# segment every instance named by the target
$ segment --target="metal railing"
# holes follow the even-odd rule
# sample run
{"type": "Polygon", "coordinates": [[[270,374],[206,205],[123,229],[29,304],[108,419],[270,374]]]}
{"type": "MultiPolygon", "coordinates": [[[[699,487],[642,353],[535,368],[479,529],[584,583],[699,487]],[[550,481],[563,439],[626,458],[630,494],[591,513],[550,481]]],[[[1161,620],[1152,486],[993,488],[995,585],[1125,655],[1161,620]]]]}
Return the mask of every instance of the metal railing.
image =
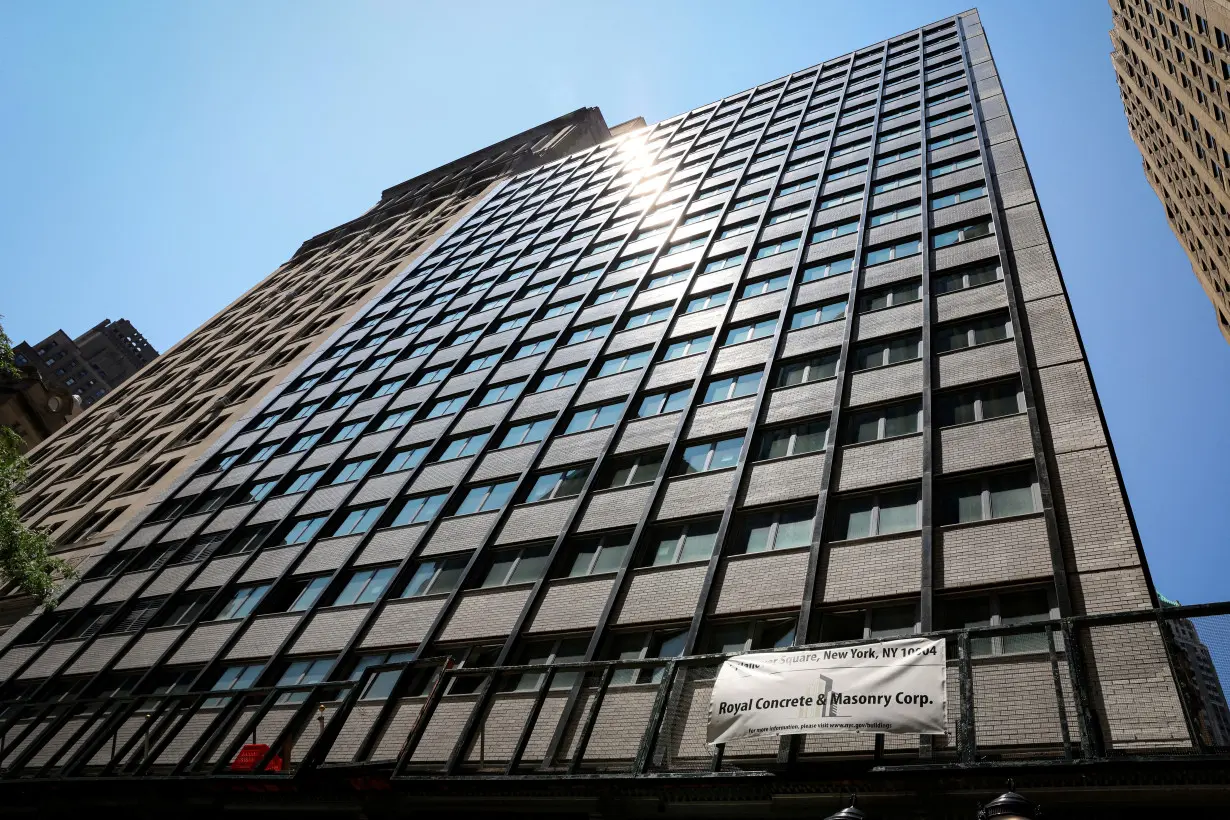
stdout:
{"type": "MultiPolygon", "coordinates": [[[[807,736],[794,743],[760,736],[711,747],[704,743],[710,687],[727,655],[471,668],[430,660],[367,667],[357,680],[215,692],[172,693],[6,704],[0,714],[0,779],[11,781],[111,778],[226,778],[290,780],[318,771],[377,773],[395,780],[449,777],[603,776],[624,777],[775,773],[791,767],[841,760],[875,769],[1067,764],[1125,758],[1215,755],[1230,752],[1230,716],[1216,666],[1230,660],[1230,602],[928,633],[949,643],[948,735],[932,737],[841,734],[807,736]],[[373,697],[370,688],[377,676],[397,677],[388,697],[373,697]]],[[[823,643],[827,648],[866,642],[823,643]]]]}

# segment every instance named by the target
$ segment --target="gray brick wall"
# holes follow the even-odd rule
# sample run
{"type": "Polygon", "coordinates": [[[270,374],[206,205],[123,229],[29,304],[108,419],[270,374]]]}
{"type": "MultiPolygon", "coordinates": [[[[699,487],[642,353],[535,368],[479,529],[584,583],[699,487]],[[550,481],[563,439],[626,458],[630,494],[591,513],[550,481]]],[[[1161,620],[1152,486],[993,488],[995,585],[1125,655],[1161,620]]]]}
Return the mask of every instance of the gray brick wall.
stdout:
{"type": "Polygon", "coordinates": [[[742,494],[741,502],[745,507],[813,497],[819,494],[825,455],[824,453],[814,453],[801,456],[776,459],[771,461],[751,464],[742,494]]]}
{"type": "Polygon", "coordinates": [[[1009,340],[941,354],[936,359],[936,387],[943,389],[973,382],[1017,374],[1020,368],[1014,341],[1009,340]]]}
{"type": "Polygon", "coordinates": [[[922,386],[922,363],[917,361],[912,361],[853,373],[850,380],[849,405],[854,406],[885,401],[900,397],[918,394],[922,386]]]}
{"type": "MultiPolygon", "coordinates": [[[[791,358],[841,346],[845,328],[845,320],[839,320],[787,332],[782,358],[791,358]]],[[[767,351],[764,360],[767,359],[767,351]]]]}
{"type": "Polygon", "coordinates": [[[608,427],[555,437],[547,446],[547,450],[539,467],[546,469],[563,465],[570,465],[595,459],[601,452],[615,428],[608,427]]]}
{"type": "Polygon", "coordinates": [[[203,589],[222,585],[228,581],[238,570],[241,565],[247,560],[248,556],[244,555],[236,555],[212,559],[194,580],[189,584],[189,589],[203,589]]]}
{"type": "Polygon", "coordinates": [[[482,543],[499,513],[494,511],[443,519],[422,550],[422,555],[431,555],[475,549],[482,543]]]}
{"type": "Polygon", "coordinates": [[[1037,384],[1051,442],[1055,451],[1061,453],[1096,447],[1105,447],[1107,442],[1087,371],[1082,361],[1044,368],[1039,371],[1037,384]]]}
{"type": "Polygon", "coordinates": [[[391,646],[403,646],[415,644],[422,640],[428,628],[441,609],[445,599],[444,595],[433,596],[396,601],[388,604],[380,614],[362,643],[363,648],[391,646]]]}
{"type": "Polygon", "coordinates": [[[790,387],[772,389],[768,395],[765,421],[770,424],[827,413],[832,409],[836,382],[834,378],[821,381],[814,381],[790,387]]]}
{"type": "Polygon", "coordinates": [[[534,633],[582,629],[596,626],[600,613],[608,598],[614,582],[613,574],[592,578],[570,578],[553,581],[549,584],[541,602],[530,623],[528,631],[534,633]]]}
{"type": "Polygon", "coordinates": [[[117,670],[145,668],[152,665],[161,659],[174,641],[183,633],[184,629],[179,627],[149,630],[139,637],[135,643],[120,657],[115,666],[117,670]]]}
{"type": "Polygon", "coordinates": [[[526,602],[532,588],[528,584],[509,589],[470,590],[462,593],[454,610],[441,632],[441,640],[448,641],[494,637],[507,635],[526,602]]]}
{"type": "Polygon", "coordinates": [[[1053,575],[1045,523],[1040,514],[1032,517],[937,528],[935,536],[936,586],[950,589],[958,587],[1010,583],[1033,578],[1047,578],[1053,575]]]}
{"type": "Polygon", "coordinates": [[[1007,298],[1003,283],[1000,281],[943,294],[936,298],[935,322],[946,322],[1007,307],[1007,298]]]}
{"type": "Polygon", "coordinates": [[[738,370],[751,368],[757,365],[762,365],[770,359],[773,351],[772,338],[763,338],[758,340],[730,345],[722,347],[718,350],[714,358],[711,370],[711,375],[718,375],[738,370]]]}
{"type": "Polygon", "coordinates": [[[290,651],[294,653],[323,653],[340,651],[356,631],[370,609],[370,605],[353,605],[345,607],[329,607],[316,612],[295,641],[290,651]]]}
{"type": "Polygon", "coordinates": [[[341,537],[331,538],[319,540],[313,545],[305,556],[295,567],[295,573],[299,575],[334,570],[341,566],[357,546],[362,539],[361,534],[341,537]]]}
{"type": "Polygon", "coordinates": [[[940,429],[937,465],[937,471],[951,473],[1016,462],[1032,460],[1034,454],[1027,415],[1018,414],[979,422],[968,423],[940,429]]]}
{"type": "Polygon", "coordinates": [[[879,539],[832,543],[825,552],[822,569],[824,584],[824,602],[831,602],[916,593],[920,587],[921,539],[917,534],[879,539]]]}
{"type": "Polygon", "coordinates": [[[442,489],[447,489],[459,483],[473,460],[473,457],[452,459],[424,466],[407,491],[416,494],[442,489]]]}
{"type": "Polygon", "coordinates": [[[724,508],[734,477],[734,467],[692,475],[676,477],[667,481],[656,520],[663,520],[720,511],[724,508]]]}
{"type": "Polygon", "coordinates": [[[797,610],[802,600],[804,583],[807,573],[809,549],[805,547],[760,554],[733,556],[723,562],[716,582],[712,611],[717,615],[764,611],[797,610]]]}
{"type": "Polygon", "coordinates": [[[585,532],[621,526],[633,526],[643,513],[650,497],[651,484],[644,484],[629,488],[600,492],[591,495],[577,528],[578,532],[585,532]]]}
{"type": "Polygon", "coordinates": [[[239,627],[243,623],[237,619],[218,622],[209,622],[196,626],[168,661],[173,664],[188,663],[198,663],[208,661],[220,650],[222,646],[239,627]]]}
{"type": "Polygon", "coordinates": [[[303,616],[299,613],[281,613],[255,617],[226,655],[227,660],[260,658],[269,656],[287,638],[303,616]]]}
{"type": "Polygon", "coordinates": [[[500,531],[496,539],[496,544],[506,544],[524,541],[553,538],[562,532],[568,515],[578,501],[576,497],[560,500],[539,502],[515,507],[500,531]]]}
{"type": "Polygon", "coordinates": [[[679,566],[651,567],[632,570],[626,592],[616,611],[615,622],[621,625],[691,618],[699,598],[700,588],[707,570],[707,563],[701,562],[679,566]]]}
{"type": "Polygon", "coordinates": [[[615,453],[625,453],[666,444],[671,440],[679,420],[680,414],[676,412],[635,420],[628,423],[615,446],[615,453]]]}
{"type": "Polygon", "coordinates": [[[841,491],[881,485],[920,478],[922,471],[922,435],[916,434],[879,441],[843,446],[839,452],[837,489],[841,491]]]}
{"type": "Polygon", "coordinates": [[[268,580],[276,578],[290,565],[303,549],[301,545],[270,549],[259,553],[248,568],[244,571],[239,580],[243,582],[268,580]]]}
{"type": "Polygon", "coordinates": [[[920,301],[895,307],[877,310],[859,315],[856,332],[856,340],[862,341],[922,327],[922,306],[920,301]]]}
{"type": "Polygon", "coordinates": [[[755,401],[755,396],[747,396],[742,398],[711,403],[698,407],[684,433],[684,439],[700,438],[733,432],[744,432],[751,419],[751,414],[755,401]]]}
{"type": "Polygon", "coordinates": [[[94,639],[83,653],[65,669],[65,674],[81,674],[98,672],[113,658],[135,637],[130,634],[118,634],[116,635],[105,635],[94,639]]]}

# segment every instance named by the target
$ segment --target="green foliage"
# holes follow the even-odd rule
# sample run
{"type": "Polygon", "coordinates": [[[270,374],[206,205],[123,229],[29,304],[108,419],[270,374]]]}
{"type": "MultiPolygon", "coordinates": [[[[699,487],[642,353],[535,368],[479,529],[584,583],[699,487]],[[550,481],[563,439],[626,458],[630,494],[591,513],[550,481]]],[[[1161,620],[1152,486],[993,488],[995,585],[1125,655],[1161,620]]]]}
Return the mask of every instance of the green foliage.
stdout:
{"type": "MultiPolygon", "coordinates": [[[[28,527],[20,521],[17,504],[19,491],[26,481],[28,463],[22,451],[21,438],[11,429],[0,426],[0,575],[43,604],[53,607],[58,581],[75,577],[75,572],[67,563],[51,554],[53,541],[45,531],[28,527]]],[[[11,343],[0,326],[0,378],[20,376],[14,364],[11,343]]]]}

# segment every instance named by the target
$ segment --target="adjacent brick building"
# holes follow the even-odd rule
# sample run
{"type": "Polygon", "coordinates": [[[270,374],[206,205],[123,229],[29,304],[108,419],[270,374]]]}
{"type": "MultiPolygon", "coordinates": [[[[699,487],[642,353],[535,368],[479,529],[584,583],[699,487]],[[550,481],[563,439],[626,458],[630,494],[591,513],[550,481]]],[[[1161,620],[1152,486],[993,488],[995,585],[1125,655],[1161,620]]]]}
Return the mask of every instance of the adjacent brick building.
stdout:
{"type": "Polygon", "coordinates": [[[1192,268],[1214,307],[1220,331],[1230,342],[1230,196],[1226,175],[1230,168],[1230,31],[1230,4],[1224,0],[1157,0],[1109,0],[1112,13],[1112,59],[1132,138],[1141,152],[1145,176],[1163,203],[1167,219],[1189,258],[1192,268]]]}
{"type": "MultiPolygon", "coordinates": [[[[537,673],[513,674],[496,690],[430,682],[447,657],[455,668],[691,656],[1152,608],[1156,601],[1076,326],[989,47],[975,12],[968,12],[585,148],[501,181],[429,243],[397,257],[325,345],[282,378],[92,564],[54,612],[28,618],[5,635],[0,697],[19,702],[153,692],[215,692],[161,740],[145,763],[172,768],[226,704],[249,688],[356,680],[373,665],[414,660],[411,670],[377,678],[345,707],[320,703],[320,732],[335,714],[345,725],[317,762],[390,766],[401,750],[423,764],[447,760],[460,736],[466,766],[509,760],[527,714],[539,715],[523,749],[547,771],[576,750],[578,717],[593,705],[588,754],[604,761],[630,760],[662,698],[658,671],[608,668],[603,697],[575,672],[536,692],[537,673]]],[[[979,743],[1013,756],[1055,753],[1075,680],[1094,703],[1108,743],[1120,752],[1190,745],[1159,628],[1147,623],[1091,629],[1080,637],[1088,666],[1065,684],[1048,663],[1046,635],[1036,630],[972,643],[979,743]]],[[[660,743],[669,765],[710,766],[702,741],[709,680],[697,676],[668,697],[677,727],[660,743]]],[[[9,765],[56,765],[81,726],[68,720],[58,741],[14,735],[9,765]]],[[[872,736],[808,738],[804,754],[870,752],[872,736]]],[[[776,738],[727,747],[730,759],[773,758],[776,738]]],[[[292,704],[261,718],[260,737],[276,736],[296,712],[292,704]]],[[[88,766],[110,765],[102,742],[86,748],[88,766]]],[[[953,732],[964,691],[950,678],[953,732]]],[[[889,750],[918,747],[918,738],[895,738],[889,750]]],[[[141,723],[118,725],[125,741],[141,723]]]]}

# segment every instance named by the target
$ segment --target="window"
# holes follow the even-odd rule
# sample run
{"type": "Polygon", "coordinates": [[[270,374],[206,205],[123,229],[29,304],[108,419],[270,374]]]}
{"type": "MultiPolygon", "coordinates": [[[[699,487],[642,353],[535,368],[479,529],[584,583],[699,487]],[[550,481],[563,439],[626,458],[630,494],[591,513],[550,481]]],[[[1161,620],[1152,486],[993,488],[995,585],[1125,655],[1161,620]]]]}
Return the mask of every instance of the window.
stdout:
{"type": "Polygon", "coordinates": [[[928,150],[934,150],[948,146],[975,138],[975,130],[972,128],[963,129],[933,140],[928,143],[928,150]]]}
{"type": "Polygon", "coordinates": [[[540,441],[544,438],[551,428],[553,421],[550,417],[515,425],[509,428],[497,446],[497,449],[510,447],[540,441]]]}
{"type": "Polygon", "coordinates": [[[884,193],[917,183],[921,180],[920,172],[914,171],[908,173],[889,178],[880,183],[876,184],[873,188],[873,194],[879,194],[884,193]]]}
{"type": "Polygon", "coordinates": [[[543,577],[546,571],[551,545],[538,545],[517,549],[507,549],[495,551],[490,564],[479,585],[480,588],[489,588],[536,581],[543,577]]]}
{"type": "Polygon", "coordinates": [[[617,571],[624,563],[631,547],[631,533],[617,533],[579,540],[571,547],[572,561],[567,577],[583,577],[617,571]]]}
{"type": "MultiPolygon", "coordinates": [[[[458,395],[441,399],[432,404],[426,415],[427,419],[435,418],[459,412],[464,407],[466,400],[466,395],[458,395]]],[[[401,415],[409,415],[410,411],[404,411],[401,415]]],[[[410,418],[406,418],[401,424],[406,424],[410,418]]]]}
{"type": "Polygon", "coordinates": [[[455,346],[466,343],[478,338],[481,334],[481,329],[477,328],[472,330],[461,333],[451,338],[446,346],[455,346]]]}
{"type": "Polygon", "coordinates": [[[600,489],[612,489],[652,481],[656,478],[660,470],[664,456],[664,450],[656,450],[615,459],[611,465],[604,469],[597,484],[600,489]]]}
{"type": "Polygon", "coordinates": [[[593,429],[597,429],[615,424],[619,418],[625,403],[621,401],[609,403],[575,411],[565,428],[564,434],[568,434],[593,429]]]}
{"type": "Polygon", "coordinates": [[[1012,330],[1010,321],[1006,313],[938,328],[935,335],[936,351],[941,353],[973,346],[1001,341],[1012,337],[1012,330]]]}
{"type": "Polygon", "coordinates": [[[290,603],[286,611],[291,612],[304,612],[314,606],[327,587],[331,576],[326,575],[297,581],[291,590],[290,603]]]}
{"type": "Polygon", "coordinates": [[[846,442],[852,444],[879,440],[892,437],[917,433],[921,428],[921,404],[917,399],[908,402],[881,407],[851,414],[847,427],[846,442]]]}
{"type": "Polygon", "coordinates": [[[489,433],[486,432],[451,438],[437,460],[442,461],[473,455],[481,449],[489,437],[489,433]]]}
{"type": "Polygon", "coordinates": [[[842,205],[861,201],[863,197],[862,189],[848,192],[822,200],[820,204],[820,210],[824,210],[842,205]]]}
{"type": "Polygon", "coordinates": [[[754,254],[754,259],[762,259],[774,255],[790,251],[798,248],[801,240],[801,236],[795,235],[796,236],[784,238],[776,242],[757,247],[754,254]]]}
{"type": "Polygon", "coordinates": [[[784,387],[831,378],[835,376],[838,359],[838,353],[832,352],[786,363],[780,371],[777,382],[777,387],[784,387]]]}
{"type": "Polygon", "coordinates": [[[731,467],[737,465],[743,442],[742,435],[688,446],[684,449],[677,474],[692,474],[731,467]]]}
{"type": "Polygon", "coordinates": [[[584,486],[590,470],[589,466],[570,468],[537,476],[524,497],[524,503],[577,496],[584,486]]]}
{"type": "Polygon", "coordinates": [[[655,252],[651,250],[634,256],[618,259],[611,270],[617,271],[622,270],[647,262],[654,257],[655,252]]]}
{"type": "Polygon", "coordinates": [[[684,280],[689,276],[690,268],[685,268],[664,273],[650,278],[646,284],[646,290],[650,290],[666,286],[684,280]]]}
{"type": "MultiPolygon", "coordinates": [[[[252,431],[266,429],[276,424],[281,414],[279,413],[269,413],[258,417],[247,429],[252,431]]],[[[310,406],[316,407],[318,404],[310,406]]]]}
{"type": "Polygon", "coordinates": [[[715,547],[719,522],[714,518],[685,524],[660,528],[651,534],[648,542],[654,550],[649,557],[651,566],[661,566],[707,559],[711,556],[715,547]]]}
{"type": "Polygon", "coordinates": [[[935,234],[932,238],[932,248],[941,248],[983,237],[992,235],[991,221],[988,219],[970,224],[951,230],[935,234]]]}
{"type": "Polygon", "coordinates": [[[935,178],[968,168],[980,165],[982,160],[976,155],[972,155],[934,166],[929,169],[929,177],[935,178]]]}
{"type": "Polygon", "coordinates": [[[462,370],[463,373],[470,373],[485,369],[494,366],[498,361],[500,357],[499,351],[470,359],[464,366],[462,370]]]}
{"type": "MultiPolygon", "coordinates": [[[[330,658],[295,661],[290,663],[280,677],[276,685],[280,687],[300,686],[320,683],[324,680],[334,663],[334,659],[330,658]]],[[[306,702],[308,691],[297,691],[280,694],[276,702],[281,705],[306,702]]]]}
{"type": "Polygon", "coordinates": [[[332,371],[329,375],[328,380],[329,383],[341,381],[354,374],[357,370],[357,366],[353,365],[351,366],[332,371]]]}
{"type": "Polygon", "coordinates": [[[865,171],[867,167],[867,161],[860,162],[830,171],[826,177],[825,181],[827,182],[851,176],[865,171]]]}
{"type": "Polygon", "coordinates": [[[794,330],[830,322],[845,318],[848,305],[846,299],[816,306],[796,310],[791,315],[789,329],[794,330]]]}
{"type": "Polygon", "coordinates": [[[716,216],[720,211],[721,207],[716,207],[703,210],[689,215],[681,222],[681,226],[686,226],[710,219],[716,216]]]}
{"type": "Polygon", "coordinates": [[[1019,382],[1010,381],[978,386],[971,389],[937,395],[935,403],[936,424],[944,426],[982,421],[1023,412],[1024,402],[1019,382]]]}
{"type": "Polygon", "coordinates": [[[638,406],[636,413],[638,419],[677,411],[686,407],[690,388],[684,387],[651,394],[644,397],[638,406]]]}
{"type": "Polygon", "coordinates": [[[602,323],[591,325],[574,330],[566,337],[563,343],[565,345],[569,345],[591,340],[603,338],[608,334],[613,324],[610,320],[602,323]]]}
{"type": "Polygon", "coordinates": [[[893,245],[881,247],[867,251],[865,257],[865,266],[872,266],[919,254],[921,250],[920,240],[913,239],[893,245]]]}
{"type": "Polygon", "coordinates": [[[343,463],[339,472],[332,479],[331,484],[339,484],[357,480],[363,477],[369,470],[376,461],[375,457],[369,457],[360,459],[350,460],[343,463]]]}
{"type": "Polygon", "coordinates": [[[672,312],[672,304],[659,307],[631,314],[628,318],[625,324],[625,329],[631,329],[665,321],[669,318],[672,312]]]}
{"type": "MultiPolygon", "coordinates": [[[[380,418],[375,428],[378,432],[402,427],[410,423],[414,415],[415,408],[411,408],[405,410],[397,411],[385,414],[380,418]]],[[[361,423],[354,425],[348,425],[346,429],[352,426],[362,427],[361,423]]],[[[348,438],[358,434],[358,429],[352,435],[346,436],[348,438]]],[[[427,417],[434,417],[430,412],[427,417]]],[[[434,412],[437,407],[433,406],[432,411],[434,412]]],[[[337,436],[334,440],[341,440],[337,436]]]]}
{"type": "Polygon", "coordinates": [[[998,281],[1000,277],[1000,267],[994,263],[989,263],[947,272],[941,274],[937,273],[934,281],[936,292],[940,294],[998,281]]]}
{"type": "MultiPolygon", "coordinates": [[[[607,653],[609,660],[640,660],[648,658],[673,658],[683,655],[688,629],[665,628],[642,633],[622,634],[614,636],[607,653]]],[[[657,667],[617,669],[611,679],[611,685],[627,685],[657,683],[663,678],[663,667],[657,667]]]]}
{"type": "Polygon", "coordinates": [[[407,598],[451,592],[459,585],[467,560],[465,556],[447,559],[427,560],[418,564],[410,580],[399,597],[407,598]]]}
{"type": "Polygon", "coordinates": [[[742,263],[745,255],[741,252],[711,260],[702,268],[702,273],[710,273],[734,267],[742,263]]]}
{"type": "Polygon", "coordinates": [[[672,342],[666,348],[663,355],[663,360],[668,361],[706,352],[709,348],[712,334],[706,334],[672,342]]]}
{"type": "Polygon", "coordinates": [[[392,458],[382,471],[384,473],[391,473],[416,467],[422,460],[429,448],[425,446],[400,449],[395,451],[392,458]]]}
{"type": "Polygon", "coordinates": [[[921,283],[916,281],[911,283],[899,284],[874,291],[861,297],[860,302],[860,312],[866,312],[884,309],[918,301],[921,297],[921,283]]]}
{"type": "Polygon", "coordinates": [[[378,383],[375,391],[372,397],[379,397],[389,395],[397,392],[405,383],[405,379],[394,379],[378,383]]]}
{"type": "Polygon", "coordinates": [[[542,376],[536,386],[534,392],[542,392],[560,387],[572,386],[581,380],[587,368],[584,364],[547,373],[542,376]]]}
{"type": "Polygon", "coordinates": [[[757,371],[711,380],[707,387],[702,402],[707,403],[727,400],[755,394],[758,390],[762,375],[762,371],[757,371]]]}
{"type": "MultiPolygon", "coordinates": [[[[1052,607],[1046,589],[1034,589],[971,597],[941,599],[936,602],[938,629],[958,629],[986,626],[1007,626],[1046,621],[1058,616],[1057,607],[1052,607]]],[[[971,635],[970,647],[972,656],[980,656],[1049,651],[1045,630],[1040,627],[1039,631],[994,637],[971,635]]],[[[1057,648],[1060,635],[1056,635],[1057,648]]]]}
{"type": "Polygon", "coordinates": [[[761,437],[759,459],[771,459],[822,451],[825,449],[828,424],[827,420],[808,422],[766,430],[761,437]]]}
{"type": "Polygon", "coordinates": [[[351,574],[342,590],[333,601],[331,606],[371,603],[381,596],[396,573],[397,567],[384,567],[377,569],[368,569],[356,571],[351,574]]]}
{"type": "Polygon", "coordinates": [[[401,502],[393,519],[388,526],[395,527],[424,522],[431,520],[439,511],[447,497],[447,493],[438,493],[433,495],[417,496],[408,498],[401,502]]]}
{"type": "Polygon", "coordinates": [[[516,481],[504,482],[473,487],[467,491],[455,513],[457,515],[501,509],[511,497],[516,485],[516,481]]]}
{"type": "Polygon", "coordinates": [[[619,355],[608,358],[603,361],[596,376],[598,378],[639,369],[643,367],[649,362],[651,350],[643,350],[632,353],[619,355]]]}
{"type": "Polygon", "coordinates": [[[213,620],[224,620],[241,618],[245,617],[253,611],[272,585],[268,583],[237,588],[213,620]]]}
{"type": "Polygon", "coordinates": [[[684,313],[688,314],[720,306],[726,304],[729,293],[729,288],[698,296],[690,300],[685,307],[684,313]]]}
{"type": "Polygon", "coordinates": [[[807,204],[785,209],[770,213],[769,217],[767,221],[767,225],[773,225],[788,221],[806,216],[809,211],[807,204]]]}
{"type": "MultiPolygon", "coordinates": [[[[245,460],[247,464],[262,462],[269,459],[278,450],[279,442],[263,445],[245,460]]],[[[287,452],[298,452],[309,448],[319,440],[321,434],[317,433],[298,437],[287,452]]]]}
{"type": "Polygon", "coordinates": [[[820,628],[821,642],[829,642],[904,637],[915,633],[917,624],[916,605],[911,603],[853,610],[824,612],[821,616],[820,628]]]}
{"type": "Polygon", "coordinates": [[[859,221],[857,219],[839,224],[834,223],[820,228],[811,235],[811,242],[815,243],[832,239],[857,232],[859,221]]]}
{"type": "Polygon", "coordinates": [[[705,653],[741,654],[745,652],[772,649],[786,649],[793,645],[797,620],[793,618],[775,618],[719,624],[709,627],[703,643],[705,653]]]}
{"type": "Polygon", "coordinates": [[[706,243],[708,236],[704,235],[666,245],[662,256],[668,256],[683,252],[690,249],[702,246],[706,243]]]}
{"type": "Polygon", "coordinates": [[[538,354],[546,351],[550,349],[552,342],[551,337],[547,337],[525,343],[519,346],[514,353],[512,358],[515,360],[538,354]]]}
{"type": "Polygon", "coordinates": [[[986,187],[980,184],[975,186],[965,188],[945,195],[933,197],[931,201],[931,210],[937,210],[964,202],[986,197],[986,187]]]}
{"type": "Polygon", "coordinates": [[[450,368],[446,367],[440,367],[425,372],[420,375],[416,382],[416,386],[421,386],[441,381],[448,375],[450,368]]]}
{"type": "Polygon", "coordinates": [[[211,593],[205,590],[200,590],[177,594],[168,604],[153,624],[154,627],[175,626],[190,624],[203,612],[209,601],[211,593]]]}
{"type": "Polygon", "coordinates": [[[330,533],[330,537],[353,535],[367,532],[374,524],[379,517],[383,506],[371,506],[349,510],[345,517],[330,533]]]}
{"type": "MultiPolygon", "coordinates": [[[[255,683],[264,667],[262,663],[243,666],[232,666],[225,668],[211,688],[211,691],[237,691],[251,688],[255,683]]],[[[226,705],[231,700],[226,697],[210,697],[203,704],[204,708],[215,708],[226,705]]]]}
{"type": "Polygon", "coordinates": [[[519,328],[527,324],[530,318],[530,314],[526,313],[515,317],[511,317],[503,320],[495,327],[493,333],[499,333],[519,328]]]}
{"type": "Polygon", "coordinates": [[[481,396],[477,406],[487,406],[516,398],[522,391],[525,385],[525,379],[516,381],[490,387],[481,396]]]}
{"type": "Polygon", "coordinates": [[[891,223],[897,221],[910,217],[919,215],[921,212],[921,206],[917,203],[890,210],[882,211],[871,215],[870,224],[873,227],[891,223]]]}
{"type": "Polygon", "coordinates": [[[826,261],[808,266],[804,268],[802,278],[803,283],[814,281],[843,273],[847,273],[853,271],[854,259],[850,256],[826,261]]]}
{"type": "Polygon", "coordinates": [[[1036,482],[1030,470],[1019,470],[974,477],[942,485],[938,493],[937,514],[937,523],[942,524],[964,523],[1032,513],[1042,508],[1037,498],[1036,482]]]}
{"type": "Polygon", "coordinates": [[[777,318],[773,317],[730,328],[726,333],[721,344],[725,346],[772,336],[776,328],[777,318]]]}
{"type": "MultiPolygon", "coordinates": [[[[544,640],[528,643],[519,653],[516,661],[518,665],[550,665],[580,662],[584,660],[588,642],[584,637],[558,640],[544,640]]],[[[509,691],[537,691],[543,684],[545,672],[525,672],[504,682],[509,691]]],[[[556,672],[551,677],[549,687],[554,690],[571,688],[578,679],[581,673],[577,670],[556,672]]]]}
{"type": "Polygon", "coordinates": [[[564,302],[557,302],[557,304],[547,307],[546,312],[542,314],[542,318],[554,318],[557,316],[564,316],[577,310],[581,305],[581,300],[577,299],[576,300],[564,302]]]}
{"type": "Polygon", "coordinates": [[[919,493],[916,487],[839,500],[833,515],[833,540],[844,540],[884,535],[915,530],[919,528],[918,519],[919,493]]]}
{"type": "Polygon", "coordinates": [[[281,545],[289,545],[305,543],[313,538],[327,520],[328,516],[322,515],[313,517],[297,519],[283,537],[281,545]]]}

